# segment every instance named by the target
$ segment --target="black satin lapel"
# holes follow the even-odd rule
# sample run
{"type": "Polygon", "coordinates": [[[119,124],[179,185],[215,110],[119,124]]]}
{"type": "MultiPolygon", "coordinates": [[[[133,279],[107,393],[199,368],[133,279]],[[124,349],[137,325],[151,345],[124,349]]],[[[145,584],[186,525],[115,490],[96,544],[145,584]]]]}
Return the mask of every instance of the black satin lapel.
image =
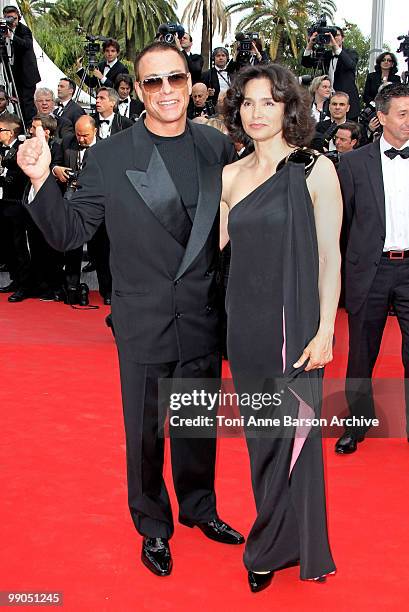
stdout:
{"type": "Polygon", "coordinates": [[[378,140],[373,146],[371,153],[366,160],[366,164],[369,178],[369,183],[371,186],[380,216],[383,228],[386,229],[385,204],[385,199],[382,168],[380,153],[380,146],[378,140]]]}
{"type": "Polygon", "coordinates": [[[196,258],[202,249],[206,242],[212,227],[219,208],[221,191],[221,169],[218,163],[210,165],[208,160],[203,156],[199,148],[196,146],[196,160],[198,171],[198,176],[199,194],[196,212],[192,229],[185,253],[176,276],[176,280],[180,278],[196,258]]]}
{"type": "Polygon", "coordinates": [[[153,147],[151,157],[146,172],[135,170],[127,170],[126,175],[137,192],[158,220],[166,229],[181,245],[185,246],[188,242],[192,226],[192,223],[181,201],[180,197],[163,161],[156,147],[153,147]]]}

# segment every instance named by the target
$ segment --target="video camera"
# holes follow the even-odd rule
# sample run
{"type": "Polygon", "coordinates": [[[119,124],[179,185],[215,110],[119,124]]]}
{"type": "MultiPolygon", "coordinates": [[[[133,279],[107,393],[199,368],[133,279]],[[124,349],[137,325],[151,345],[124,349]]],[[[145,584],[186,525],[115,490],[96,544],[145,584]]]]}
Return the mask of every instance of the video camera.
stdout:
{"type": "Polygon", "coordinates": [[[404,58],[409,58],[409,32],[408,35],[404,35],[400,36],[397,37],[397,40],[401,41],[400,44],[399,48],[397,50],[398,53],[403,53],[404,58]]]}
{"type": "Polygon", "coordinates": [[[0,41],[4,43],[5,43],[5,38],[7,35],[11,25],[14,23],[14,18],[10,16],[11,17],[0,17],[0,41]]]}
{"type": "MultiPolygon", "coordinates": [[[[98,42],[105,42],[109,40],[109,38],[102,36],[95,36],[91,34],[85,34],[86,44],[84,45],[84,49],[85,55],[87,59],[88,69],[91,71],[95,69],[98,65],[97,54],[101,51],[101,46],[98,42]]],[[[76,30],[79,35],[83,34],[83,28],[79,26],[76,30]]]]}
{"type": "Polygon", "coordinates": [[[327,18],[325,14],[322,14],[319,18],[317,22],[310,26],[307,31],[309,38],[317,31],[317,36],[314,41],[314,49],[317,48],[317,49],[322,48],[331,43],[330,34],[335,37],[337,33],[338,28],[334,26],[327,26],[327,18]]]}
{"type": "Polygon", "coordinates": [[[235,38],[238,43],[236,60],[239,65],[243,65],[249,62],[252,55],[253,46],[253,42],[259,39],[259,33],[255,32],[239,32],[235,34],[235,38]]]}
{"type": "Polygon", "coordinates": [[[157,36],[158,40],[165,42],[169,44],[174,44],[177,37],[180,41],[185,33],[185,31],[182,25],[177,23],[167,23],[165,24],[161,24],[158,28],[158,32],[157,36]]]}

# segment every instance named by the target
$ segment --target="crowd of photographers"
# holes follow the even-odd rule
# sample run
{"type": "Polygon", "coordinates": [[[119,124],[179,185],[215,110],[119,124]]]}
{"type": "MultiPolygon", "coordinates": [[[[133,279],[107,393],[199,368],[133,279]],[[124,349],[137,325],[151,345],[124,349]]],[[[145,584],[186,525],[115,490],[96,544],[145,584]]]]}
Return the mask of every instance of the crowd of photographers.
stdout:
{"type": "MultiPolygon", "coordinates": [[[[6,21],[6,60],[2,62],[3,81],[9,86],[0,87],[0,271],[9,273],[10,281],[0,292],[8,294],[8,302],[19,302],[30,297],[84,306],[88,304],[88,286],[81,282],[81,272],[96,271],[100,294],[106,306],[111,303],[111,276],[109,266],[109,240],[103,224],[87,246],[88,264],[81,270],[84,255],[82,248],[61,254],[49,246],[20,203],[33,197],[28,181],[17,165],[16,158],[18,148],[25,134],[34,134],[37,126],[43,126],[52,154],[51,170],[61,189],[69,197],[75,191],[78,174],[86,160],[87,150],[97,142],[132,126],[144,113],[143,103],[134,97],[134,84],[126,66],[120,60],[120,47],[115,39],[105,39],[102,45],[103,59],[98,63],[96,37],[89,43],[86,67],[80,57],[77,67],[78,82],[88,87],[95,95],[95,106],[88,114],[75,99],[77,84],[70,78],[60,78],[57,93],[45,87],[35,88],[40,79],[33,50],[31,31],[20,22],[20,15],[15,7],[5,7],[3,14],[6,21]]],[[[400,82],[395,54],[386,51],[377,58],[375,71],[368,75],[361,97],[356,86],[357,52],[344,47],[344,34],[341,28],[326,25],[326,21],[320,21],[309,30],[308,42],[302,56],[302,66],[314,69],[316,76],[300,76],[300,83],[308,87],[311,94],[311,111],[316,120],[316,132],[311,146],[325,154],[337,165],[341,154],[357,148],[379,137],[382,131],[373,102],[379,88],[390,82],[400,82]]],[[[203,70],[203,56],[191,53],[193,37],[177,24],[165,24],[159,28],[158,37],[177,46],[186,57],[193,85],[187,116],[194,121],[204,122],[226,133],[223,118],[223,99],[236,74],[244,66],[270,62],[257,33],[237,34],[233,58],[225,46],[213,49],[211,69],[203,70]]],[[[242,143],[235,143],[238,156],[247,154],[242,143]]]]}

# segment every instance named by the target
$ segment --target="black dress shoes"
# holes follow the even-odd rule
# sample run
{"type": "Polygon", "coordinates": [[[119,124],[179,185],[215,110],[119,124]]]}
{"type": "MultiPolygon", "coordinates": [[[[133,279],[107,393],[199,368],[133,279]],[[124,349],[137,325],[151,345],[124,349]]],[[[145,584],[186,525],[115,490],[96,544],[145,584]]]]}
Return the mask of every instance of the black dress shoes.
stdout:
{"type": "Polygon", "coordinates": [[[163,538],[152,538],[144,537],[142,549],[141,559],[144,564],[150,571],[159,576],[168,576],[171,572],[173,563],[168,542],[168,540],[163,538]]]}
{"type": "Polygon", "coordinates": [[[338,439],[335,445],[335,452],[338,454],[351,454],[357,450],[357,442],[361,442],[364,440],[364,436],[356,437],[350,433],[346,433],[338,439]]]}
{"type": "Polygon", "coordinates": [[[0,293],[11,293],[18,290],[18,285],[13,281],[6,286],[0,288],[0,293]]]}
{"type": "Polygon", "coordinates": [[[32,296],[32,295],[28,290],[24,289],[20,288],[22,289],[18,289],[8,297],[8,302],[15,303],[20,302],[32,296]]]}
{"type": "Polygon", "coordinates": [[[208,538],[221,543],[230,544],[242,544],[245,540],[241,534],[222,521],[217,517],[214,519],[204,523],[191,521],[179,518],[180,523],[188,527],[198,526],[204,534],[208,538]]]}
{"type": "Polygon", "coordinates": [[[269,586],[271,582],[274,575],[274,571],[270,571],[262,574],[249,571],[248,574],[248,581],[250,588],[251,592],[258,592],[263,590],[269,586]]]}

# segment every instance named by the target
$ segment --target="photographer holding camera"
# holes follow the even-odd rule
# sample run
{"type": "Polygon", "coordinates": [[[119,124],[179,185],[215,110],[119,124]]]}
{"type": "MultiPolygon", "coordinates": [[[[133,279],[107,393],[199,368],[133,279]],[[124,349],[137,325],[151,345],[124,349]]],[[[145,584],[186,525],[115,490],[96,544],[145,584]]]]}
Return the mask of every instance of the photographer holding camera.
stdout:
{"type": "MultiPolygon", "coordinates": [[[[119,61],[118,56],[120,52],[120,48],[119,44],[116,40],[109,38],[103,42],[102,47],[104,55],[104,60],[98,63],[97,67],[95,67],[91,76],[86,75],[84,79],[85,84],[92,89],[98,88],[102,85],[113,89],[115,80],[119,74],[129,74],[128,68],[123,63],[119,61]]],[[[78,58],[77,63],[78,68],[77,74],[82,80],[85,69],[82,66],[82,58],[78,58]]]]}
{"type": "Polygon", "coordinates": [[[20,22],[21,16],[16,6],[5,6],[3,9],[3,16],[7,21],[7,27],[6,42],[8,61],[14,80],[16,88],[16,92],[8,92],[10,96],[17,93],[24,121],[27,125],[30,121],[36,112],[34,104],[34,93],[36,88],[36,84],[41,80],[33,47],[33,39],[32,34],[29,28],[20,22]]]}
{"type": "MultiPolygon", "coordinates": [[[[326,32],[319,32],[315,31],[310,34],[307,45],[302,58],[302,66],[309,68],[316,67],[318,62],[316,55],[317,38],[323,49],[320,58],[324,72],[329,76],[332,87],[335,91],[341,91],[346,92],[349,96],[350,108],[348,112],[348,119],[356,121],[359,114],[359,95],[355,81],[358,58],[356,51],[349,49],[343,47],[344,33],[342,28],[329,26],[326,32]]],[[[324,17],[317,26],[317,30],[326,30],[326,21],[324,17]]]]}

